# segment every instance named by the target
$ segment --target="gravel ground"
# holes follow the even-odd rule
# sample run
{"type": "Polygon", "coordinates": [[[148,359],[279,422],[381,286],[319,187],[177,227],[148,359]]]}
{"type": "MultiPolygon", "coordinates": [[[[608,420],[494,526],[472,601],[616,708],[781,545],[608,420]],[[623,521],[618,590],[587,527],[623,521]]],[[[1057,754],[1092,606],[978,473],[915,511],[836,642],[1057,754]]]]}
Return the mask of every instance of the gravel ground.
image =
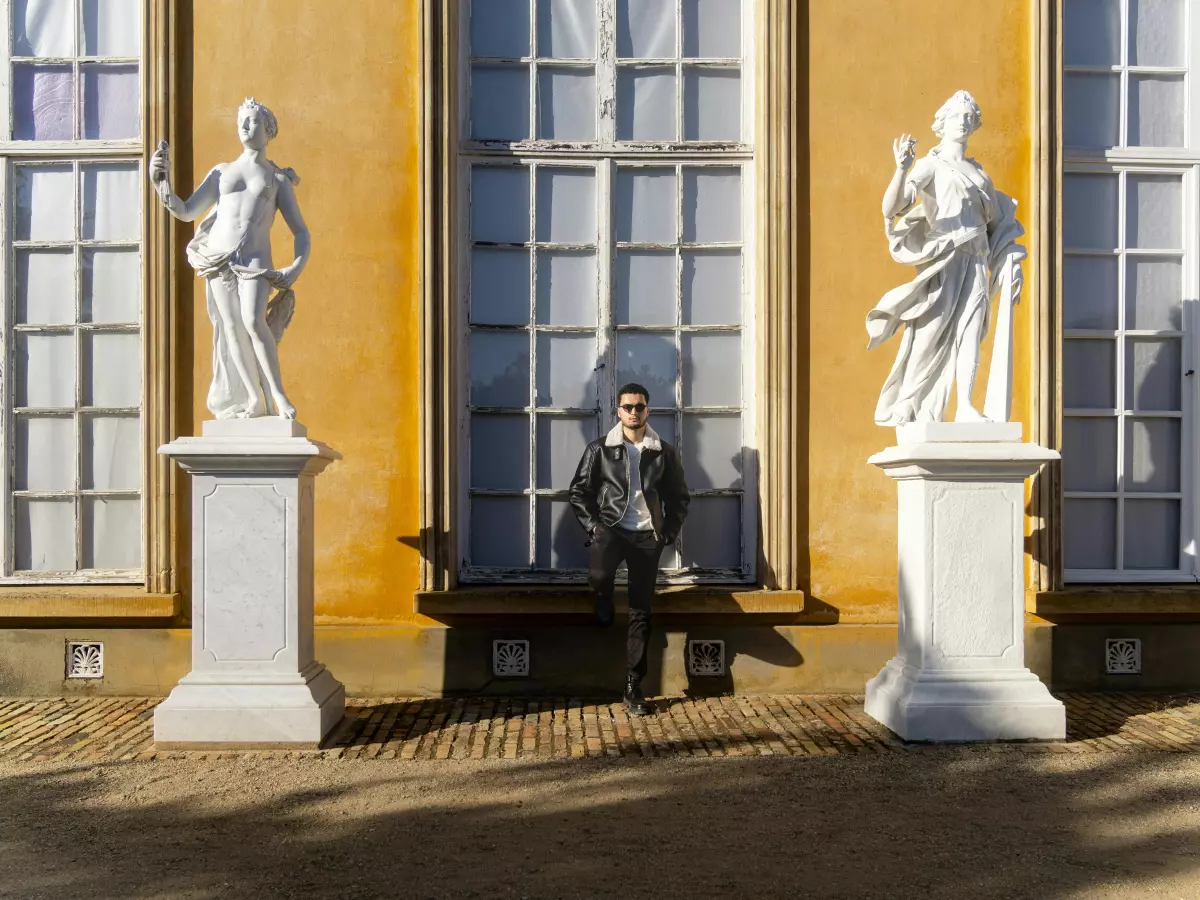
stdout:
{"type": "Polygon", "coordinates": [[[1058,898],[1200,897],[1200,755],[1132,752],[1095,755],[1050,755],[942,748],[902,755],[804,758],[437,762],[344,761],[318,758],[182,760],[68,766],[0,763],[0,898],[292,898],[639,897],[1058,898]]]}

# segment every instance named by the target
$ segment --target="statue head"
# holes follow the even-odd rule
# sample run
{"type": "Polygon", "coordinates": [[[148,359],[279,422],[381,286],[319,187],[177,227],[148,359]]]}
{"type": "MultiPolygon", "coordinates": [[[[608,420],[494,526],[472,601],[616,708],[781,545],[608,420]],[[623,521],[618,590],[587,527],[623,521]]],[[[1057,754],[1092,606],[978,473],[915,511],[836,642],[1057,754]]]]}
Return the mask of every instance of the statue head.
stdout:
{"type": "Polygon", "coordinates": [[[237,117],[239,137],[246,148],[263,149],[269,141],[278,135],[277,119],[271,110],[251,97],[244,100],[243,104],[239,107],[237,117]]]}
{"type": "Polygon", "coordinates": [[[964,90],[959,90],[942,105],[935,115],[932,128],[935,135],[943,140],[964,141],[982,126],[982,116],[980,108],[971,94],[964,90]]]}

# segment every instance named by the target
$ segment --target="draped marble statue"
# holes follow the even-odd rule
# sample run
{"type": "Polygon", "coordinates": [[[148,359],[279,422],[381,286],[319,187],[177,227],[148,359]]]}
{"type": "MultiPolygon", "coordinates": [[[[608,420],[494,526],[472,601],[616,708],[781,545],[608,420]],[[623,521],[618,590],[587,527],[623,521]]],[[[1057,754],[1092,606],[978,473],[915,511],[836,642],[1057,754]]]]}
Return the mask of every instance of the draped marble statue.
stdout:
{"type": "Polygon", "coordinates": [[[870,347],[875,348],[903,328],[896,360],[882,390],[874,417],[880,426],[944,420],[952,388],[957,385],[956,421],[1008,421],[1011,400],[1012,308],[1019,300],[1023,281],[1021,262],[1027,251],[1016,242],[1025,231],[1015,218],[1016,201],[996,189],[983,168],[965,153],[970,135],[983,124],[979,106],[967,91],[958,91],[936,113],[932,129],[941,142],[915,164],[914,141],[907,133],[893,144],[896,170],[883,199],[884,226],[893,260],[917,268],[917,278],[886,293],[866,318],[870,347]],[[990,299],[999,296],[996,333],[983,413],[971,401],[983,340],[990,327],[990,299]]]}
{"type": "Polygon", "coordinates": [[[213,377],[206,404],[217,419],[253,418],[272,414],[294,420],[297,411],[284,392],[276,347],[294,312],[295,298],[292,287],[310,257],[310,236],[299,209],[294,187],[300,180],[293,170],[280,168],[265,156],[266,144],[278,134],[277,119],[268,108],[249,97],[237,111],[237,129],[244,151],[236,160],[215,166],[188,200],[177,197],[172,190],[167,144],[161,141],[149,164],[149,175],[164,206],[179,220],[193,222],[207,212],[186,250],[189,263],[206,282],[207,306],[214,332],[213,377]],[[278,209],[293,235],[295,260],[284,268],[274,269],[269,232],[278,209]],[[268,299],[272,287],[278,292],[268,299]]]}

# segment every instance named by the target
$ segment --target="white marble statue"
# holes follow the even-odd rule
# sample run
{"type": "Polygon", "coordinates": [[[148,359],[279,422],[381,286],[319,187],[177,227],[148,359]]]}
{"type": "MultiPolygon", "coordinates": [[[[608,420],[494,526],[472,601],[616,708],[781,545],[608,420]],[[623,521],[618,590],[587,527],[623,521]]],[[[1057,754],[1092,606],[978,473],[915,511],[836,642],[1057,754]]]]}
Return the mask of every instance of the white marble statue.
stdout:
{"type": "Polygon", "coordinates": [[[881,393],[874,419],[881,426],[943,421],[953,386],[957,383],[957,421],[1007,421],[1011,402],[1011,315],[1024,283],[1020,264],[1027,251],[1015,241],[1025,232],[1015,218],[1015,200],[997,190],[983,168],[965,153],[970,135],[981,126],[981,110],[969,92],[959,90],[936,113],[932,129],[941,142],[914,164],[914,140],[907,133],[893,144],[896,170],[882,201],[885,227],[893,260],[918,268],[916,279],[887,293],[867,316],[869,347],[874,348],[895,334],[904,323],[898,355],[881,393]],[[983,339],[989,330],[990,298],[1000,296],[995,343],[983,413],[971,401],[983,339]]]}
{"type": "Polygon", "coordinates": [[[214,166],[191,197],[184,201],[172,192],[167,143],[161,142],[149,161],[149,175],[164,206],[178,219],[191,222],[207,213],[187,248],[188,262],[207,283],[207,304],[214,331],[213,380],[207,398],[207,406],[218,419],[251,418],[272,415],[294,420],[296,411],[283,389],[276,346],[294,311],[295,297],[291,288],[310,257],[310,237],[299,208],[294,187],[300,180],[293,170],[277,167],[265,154],[267,143],[278,134],[277,119],[268,108],[250,98],[237,111],[237,131],[245,150],[236,160],[214,166]],[[278,209],[294,236],[294,261],[284,268],[274,269],[269,232],[278,209]],[[268,300],[271,287],[278,292],[268,300]]]}

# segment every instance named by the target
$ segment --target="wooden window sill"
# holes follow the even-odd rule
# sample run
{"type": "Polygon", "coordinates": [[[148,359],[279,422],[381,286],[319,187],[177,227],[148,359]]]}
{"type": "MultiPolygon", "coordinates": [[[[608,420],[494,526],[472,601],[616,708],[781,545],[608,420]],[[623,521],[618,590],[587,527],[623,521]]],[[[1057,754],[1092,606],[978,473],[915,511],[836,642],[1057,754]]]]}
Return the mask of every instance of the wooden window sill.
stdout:
{"type": "MultiPolygon", "coordinates": [[[[488,586],[460,587],[449,591],[420,591],[415,594],[416,612],[427,615],[593,614],[591,590],[583,586],[488,586]]],[[[672,586],[657,588],[653,608],[656,614],[799,614],[805,612],[805,595],[800,591],[770,591],[753,588],[702,586],[672,586]]],[[[625,590],[618,586],[614,602],[618,613],[628,608],[625,590]]]]}
{"type": "Polygon", "coordinates": [[[0,619],[16,618],[23,619],[171,619],[180,615],[183,607],[181,593],[149,593],[134,586],[73,586],[0,587],[0,619]]]}
{"type": "Polygon", "coordinates": [[[1200,615],[1200,585],[1179,585],[1114,584],[1071,587],[1055,591],[1026,592],[1026,610],[1039,616],[1054,616],[1063,615],[1093,617],[1120,615],[1200,615]]]}

